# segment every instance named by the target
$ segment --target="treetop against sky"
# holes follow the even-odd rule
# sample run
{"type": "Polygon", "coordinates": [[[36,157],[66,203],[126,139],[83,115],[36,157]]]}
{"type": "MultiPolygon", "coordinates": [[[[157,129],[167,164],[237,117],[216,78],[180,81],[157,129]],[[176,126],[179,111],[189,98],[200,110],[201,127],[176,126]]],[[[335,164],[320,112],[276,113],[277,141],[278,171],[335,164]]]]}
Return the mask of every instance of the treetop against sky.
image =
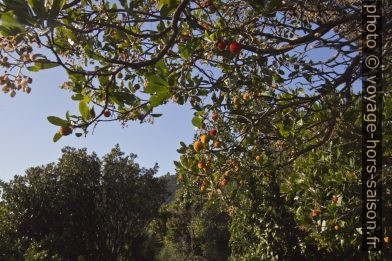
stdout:
{"type": "MultiPolygon", "coordinates": [[[[202,130],[207,116],[214,112],[219,113],[222,117],[221,131],[227,130],[237,137],[260,136],[260,144],[266,144],[270,141],[286,140],[285,151],[291,151],[291,161],[304,153],[327,142],[340,123],[339,117],[358,101],[358,94],[353,93],[353,85],[360,77],[360,31],[351,30],[360,26],[360,2],[356,1],[217,1],[162,0],[158,1],[121,1],[115,2],[78,0],[72,1],[56,0],[45,4],[41,1],[7,1],[1,5],[2,65],[5,71],[1,79],[3,91],[13,97],[18,92],[30,93],[35,72],[56,68],[62,69],[68,78],[61,86],[72,93],[71,99],[77,103],[78,111],[52,115],[47,120],[60,127],[53,137],[54,142],[72,133],[78,136],[91,132],[99,122],[120,121],[123,125],[130,121],[147,122],[162,116],[156,108],[166,103],[189,104],[195,114],[191,123],[202,130]],[[323,59],[313,59],[315,50],[328,56],[323,59]]],[[[231,143],[229,151],[243,145],[231,143]]],[[[213,129],[212,123],[206,127],[213,129]]]]}
{"type": "MultiPolygon", "coordinates": [[[[218,198],[234,211],[230,227],[230,246],[233,258],[263,256],[267,261],[279,256],[283,260],[298,260],[306,254],[311,258],[322,252],[325,257],[346,251],[343,256],[352,256],[357,251],[360,239],[361,111],[361,97],[359,82],[361,75],[361,1],[350,0],[322,1],[313,0],[297,1],[265,0],[235,1],[145,0],[126,1],[54,0],[50,3],[37,0],[7,0],[0,3],[1,17],[1,88],[6,95],[26,98],[18,93],[39,93],[47,99],[57,91],[35,88],[37,72],[56,72],[56,83],[68,92],[56,100],[68,100],[41,110],[55,129],[51,135],[54,142],[72,141],[69,135],[88,137],[79,139],[107,147],[105,137],[121,133],[113,131],[111,123],[130,124],[129,132],[124,132],[119,144],[127,146],[127,138],[139,143],[150,160],[161,157],[175,159],[175,173],[185,195],[181,200],[201,199],[209,204],[218,198]],[[184,131],[177,148],[178,155],[162,153],[178,133],[178,128],[184,131]],[[143,144],[141,137],[146,137],[148,143],[163,141],[159,150],[143,144]],[[153,133],[147,123],[155,120],[156,125],[163,124],[159,134],[153,133]],[[148,127],[137,130],[133,122],[148,127]],[[175,117],[166,117],[166,110],[175,117]]],[[[384,77],[386,85],[391,83],[391,5],[384,5],[384,77]]],[[[385,93],[384,159],[390,159],[392,100],[388,89],[385,93]]],[[[392,226],[388,214],[384,222],[392,226]]],[[[33,119],[28,126],[39,125],[33,119]]],[[[389,185],[392,180],[385,178],[384,184],[389,185]]],[[[387,210],[391,208],[386,196],[387,210]]]]}

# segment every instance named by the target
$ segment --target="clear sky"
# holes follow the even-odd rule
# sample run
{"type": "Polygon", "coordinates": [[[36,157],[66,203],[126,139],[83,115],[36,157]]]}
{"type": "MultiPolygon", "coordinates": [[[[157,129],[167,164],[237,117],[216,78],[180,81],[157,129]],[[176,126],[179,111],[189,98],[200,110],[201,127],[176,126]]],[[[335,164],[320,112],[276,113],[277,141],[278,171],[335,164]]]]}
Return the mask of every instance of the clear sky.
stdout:
{"type": "Polygon", "coordinates": [[[64,117],[67,110],[77,113],[78,103],[70,99],[70,92],[60,89],[60,84],[67,79],[64,70],[54,68],[31,74],[33,79],[32,90],[29,95],[19,92],[13,99],[7,94],[0,93],[0,117],[2,121],[0,129],[0,179],[8,180],[16,174],[23,174],[26,168],[57,161],[64,146],[70,146],[78,148],[87,148],[89,152],[96,152],[100,157],[105,154],[119,142],[121,150],[127,153],[134,153],[138,155],[137,162],[143,167],[153,167],[156,161],[160,166],[158,174],[162,175],[168,172],[174,173],[174,167],[173,160],[177,160],[179,155],[176,151],[181,140],[189,144],[193,140],[194,128],[191,123],[192,115],[190,107],[167,104],[158,108],[157,112],[164,113],[162,117],[156,119],[154,124],[130,122],[128,127],[124,128],[117,122],[99,124],[92,135],[91,131],[87,136],[78,138],[73,135],[61,138],[57,143],[53,143],[52,138],[58,128],[47,121],[46,117],[50,115],[64,117]]]}
{"type": "MultiPolygon", "coordinates": [[[[78,102],[74,102],[70,98],[71,93],[59,88],[60,84],[67,80],[66,73],[59,67],[30,74],[34,80],[32,87],[32,91],[29,95],[19,92],[13,99],[7,94],[0,93],[0,118],[3,122],[0,126],[0,179],[7,180],[11,178],[16,174],[23,174],[26,168],[56,161],[61,154],[61,148],[68,146],[79,148],[87,148],[89,152],[96,152],[100,157],[107,153],[117,142],[125,153],[134,153],[138,155],[137,162],[143,167],[151,167],[157,162],[160,167],[158,175],[162,175],[168,172],[174,173],[174,166],[173,161],[178,159],[179,155],[176,151],[181,140],[188,144],[193,140],[194,130],[191,121],[193,114],[189,106],[180,106],[169,103],[159,107],[156,113],[163,113],[162,117],[156,119],[154,124],[130,122],[128,127],[124,128],[118,122],[102,123],[95,129],[94,134],[90,132],[87,137],[78,138],[73,135],[60,139],[57,143],[53,143],[52,138],[58,128],[47,121],[46,117],[52,115],[64,118],[67,109],[72,113],[78,114],[78,102]]],[[[331,56],[333,52],[325,48],[312,50],[307,56],[315,61],[323,60],[331,56]]],[[[360,91],[360,85],[358,81],[354,86],[355,91],[360,91]]],[[[0,74],[4,73],[0,67],[0,74]]]]}

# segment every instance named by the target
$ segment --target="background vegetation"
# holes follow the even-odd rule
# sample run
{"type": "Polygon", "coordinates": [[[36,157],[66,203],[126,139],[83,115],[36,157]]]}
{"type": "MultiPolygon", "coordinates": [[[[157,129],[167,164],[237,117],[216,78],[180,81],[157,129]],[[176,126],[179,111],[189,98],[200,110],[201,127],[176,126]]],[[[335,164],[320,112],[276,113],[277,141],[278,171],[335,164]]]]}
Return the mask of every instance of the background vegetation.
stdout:
{"type": "MultiPolygon", "coordinates": [[[[175,163],[179,188],[171,201],[161,206],[164,191],[160,179],[152,178],[156,170],[143,170],[133,163],[133,156],[125,157],[116,149],[102,160],[85,152],[66,149],[58,164],[28,170],[26,174],[2,185],[2,230],[4,254],[14,258],[74,258],[97,259],[225,260],[378,260],[383,253],[360,252],[361,225],[360,218],[361,196],[361,96],[360,92],[361,46],[361,1],[349,0],[321,1],[317,0],[295,1],[267,0],[263,1],[219,0],[209,1],[169,0],[101,1],[79,0],[70,1],[4,0],[1,4],[1,65],[5,71],[0,80],[4,92],[13,97],[19,92],[30,93],[33,72],[57,67],[63,68],[69,79],[61,86],[72,93],[72,99],[78,103],[79,113],[48,117],[49,122],[59,127],[53,138],[54,142],[73,133],[79,138],[104,121],[118,121],[125,125],[128,121],[152,122],[161,116],[155,109],[167,103],[190,104],[194,112],[192,123],[197,128],[193,144],[180,143],[178,151],[181,155],[175,163]]],[[[391,136],[392,102],[390,90],[385,87],[383,97],[384,134],[383,138],[384,196],[384,259],[389,260],[392,219],[391,174],[392,141],[391,136]]],[[[384,14],[383,28],[384,86],[391,85],[391,6],[386,0],[382,6],[384,14]]]]}

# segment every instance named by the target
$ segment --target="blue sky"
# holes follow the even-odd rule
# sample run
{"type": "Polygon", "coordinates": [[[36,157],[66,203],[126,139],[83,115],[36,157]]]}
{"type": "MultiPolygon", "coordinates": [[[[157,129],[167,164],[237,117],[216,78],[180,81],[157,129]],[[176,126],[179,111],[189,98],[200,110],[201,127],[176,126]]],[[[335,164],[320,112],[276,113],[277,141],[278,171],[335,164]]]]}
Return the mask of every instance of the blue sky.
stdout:
{"type": "MultiPolygon", "coordinates": [[[[59,157],[64,146],[70,146],[78,148],[86,147],[89,152],[95,152],[100,156],[104,156],[116,143],[120,144],[120,148],[126,153],[134,153],[138,155],[137,162],[144,167],[152,167],[156,162],[160,165],[159,176],[170,172],[174,175],[174,167],[173,160],[177,160],[179,155],[176,151],[181,140],[187,143],[193,142],[194,128],[191,123],[193,114],[189,106],[181,106],[170,103],[158,108],[157,113],[163,113],[162,117],[156,119],[154,124],[130,122],[128,127],[124,128],[117,122],[102,123],[95,130],[93,135],[90,131],[87,137],[78,138],[73,135],[61,139],[56,143],[52,143],[52,137],[57,130],[57,126],[51,125],[45,118],[50,115],[58,116],[63,118],[67,110],[78,115],[78,104],[70,99],[71,93],[59,88],[60,84],[67,80],[66,73],[61,68],[48,69],[31,75],[34,80],[32,87],[32,92],[28,95],[21,92],[14,97],[0,93],[0,116],[2,120],[0,131],[0,179],[7,180],[11,178],[16,174],[23,174],[26,168],[56,161],[59,157]]],[[[333,53],[325,48],[311,51],[307,57],[316,60],[324,60],[333,53]]],[[[361,86],[356,82],[354,90],[359,91],[361,86]]]]}
{"type": "Polygon", "coordinates": [[[167,104],[158,108],[157,112],[165,114],[156,120],[154,124],[130,122],[128,127],[124,128],[117,122],[99,124],[92,135],[91,131],[87,136],[78,138],[73,135],[60,139],[57,143],[53,143],[52,138],[58,127],[49,123],[45,117],[51,115],[64,117],[66,111],[77,113],[78,104],[70,99],[70,92],[60,89],[60,84],[67,79],[64,71],[57,68],[37,72],[31,75],[34,80],[31,93],[28,95],[19,91],[13,99],[7,94],[0,93],[0,117],[2,121],[0,132],[0,179],[8,180],[16,174],[23,174],[25,169],[29,167],[45,164],[56,161],[61,154],[61,148],[68,146],[79,148],[87,148],[89,152],[95,152],[100,156],[106,154],[115,144],[119,143],[122,150],[126,153],[134,153],[138,155],[137,162],[144,167],[151,167],[157,162],[160,167],[158,175],[162,175],[168,172],[174,173],[174,161],[180,156],[176,151],[181,140],[189,144],[193,139],[194,129],[191,123],[193,115],[189,107],[167,104]]]}
{"type": "MultiPolygon", "coordinates": [[[[174,167],[173,160],[177,160],[179,155],[176,151],[179,146],[179,142],[191,143],[195,132],[191,122],[193,114],[189,106],[180,106],[169,103],[158,108],[157,113],[163,113],[162,117],[156,119],[154,124],[134,122],[129,122],[129,126],[124,128],[118,122],[102,123],[96,128],[93,134],[90,132],[87,137],[78,138],[73,135],[60,139],[57,143],[53,143],[52,138],[58,128],[47,121],[46,117],[52,115],[64,118],[65,113],[68,109],[71,113],[78,114],[78,103],[70,99],[71,93],[58,87],[67,80],[66,73],[61,69],[55,68],[31,74],[34,81],[32,85],[32,92],[28,95],[19,91],[13,99],[7,94],[0,93],[0,116],[2,120],[0,131],[0,179],[7,180],[11,178],[16,174],[23,174],[25,169],[29,167],[55,162],[61,155],[61,148],[68,146],[79,148],[87,148],[89,152],[95,152],[100,156],[104,156],[116,143],[120,144],[120,148],[126,153],[134,153],[138,155],[137,162],[144,167],[151,167],[157,162],[160,167],[158,175],[162,175],[168,172],[174,173],[174,167]]],[[[332,54],[324,49],[315,51],[310,55],[317,60],[323,59],[332,54]]],[[[355,89],[360,89],[357,85],[355,89]]]]}

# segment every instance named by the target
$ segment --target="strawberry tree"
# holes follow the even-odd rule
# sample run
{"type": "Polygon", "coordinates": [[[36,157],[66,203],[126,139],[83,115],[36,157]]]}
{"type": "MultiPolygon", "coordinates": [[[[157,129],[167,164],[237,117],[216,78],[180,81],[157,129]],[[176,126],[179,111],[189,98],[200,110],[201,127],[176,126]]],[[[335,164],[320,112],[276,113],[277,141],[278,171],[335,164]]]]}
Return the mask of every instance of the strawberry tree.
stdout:
{"type": "MultiPolygon", "coordinates": [[[[352,29],[361,27],[361,1],[285,1],[279,0],[253,1],[236,1],[144,0],[127,1],[55,0],[51,1],[31,0],[4,0],[0,5],[1,17],[0,62],[5,72],[0,76],[1,89],[13,97],[20,91],[31,92],[32,73],[56,67],[63,68],[69,79],[60,87],[73,93],[72,98],[79,106],[79,115],[49,116],[48,121],[60,128],[53,138],[54,142],[72,133],[79,137],[100,122],[117,121],[124,123],[128,121],[151,122],[160,115],[157,108],[169,102],[191,105],[194,111],[193,125],[199,128],[193,144],[180,143],[180,160],[175,162],[179,181],[195,183],[210,201],[218,197],[245,209],[233,221],[233,232],[241,230],[238,218],[252,216],[249,225],[254,228],[263,220],[265,225],[258,228],[257,240],[240,247],[234,236],[232,243],[238,254],[245,254],[250,260],[263,250],[267,259],[272,257],[295,258],[306,256],[306,249],[321,249],[327,254],[332,252],[339,246],[327,242],[338,241],[341,247],[357,245],[357,233],[351,240],[343,239],[346,234],[354,235],[354,223],[358,222],[357,180],[342,176],[346,173],[359,174],[358,143],[350,143],[351,138],[358,138],[360,93],[359,88],[361,51],[361,31],[352,29]],[[335,195],[337,204],[329,207],[325,202],[335,195]],[[341,142],[352,144],[342,150],[334,149],[341,142]],[[325,178],[316,179],[312,176],[315,171],[325,174],[325,178]],[[324,191],[336,183],[336,191],[324,191]],[[326,189],[312,188],[311,182],[326,189]],[[293,248],[283,249],[282,242],[293,248]],[[348,208],[350,213],[342,216],[348,208]],[[289,235],[283,236],[285,230],[289,235]]],[[[384,30],[385,47],[392,38],[390,16],[386,15],[384,30]]],[[[391,80],[390,59],[385,59],[385,79],[388,84],[391,80]]],[[[386,102],[386,119],[390,120],[390,103],[386,102]]],[[[391,57],[390,49],[385,48],[385,57],[391,57]]],[[[385,4],[384,11],[388,15],[392,10],[385,4]]],[[[238,234],[245,240],[248,230],[238,234]]]]}

